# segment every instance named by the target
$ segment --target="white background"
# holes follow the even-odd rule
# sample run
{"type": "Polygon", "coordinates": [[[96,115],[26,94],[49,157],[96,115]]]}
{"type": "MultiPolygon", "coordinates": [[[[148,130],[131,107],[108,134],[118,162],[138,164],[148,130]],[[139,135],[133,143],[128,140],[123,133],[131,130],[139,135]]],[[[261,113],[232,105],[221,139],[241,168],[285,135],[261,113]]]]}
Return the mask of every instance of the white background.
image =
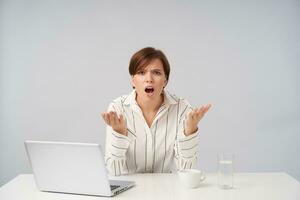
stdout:
{"type": "Polygon", "coordinates": [[[300,47],[299,43],[300,27],[300,1],[295,0],[261,1],[151,1],[47,0],[41,1],[1,0],[0,5],[0,172],[0,186],[18,174],[31,172],[25,152],[23,143],[25,139],[83,142],[92,142],[104,145],[105,137],[105,127],[100,117],[100,112],[105,111],[110,101],[119,96],[131,92],[128,69],[129,59],[134,52],[146,46],[153,46],[165,52],[171,65],[170,81],[167,88],[170,92],[187,99],[194,106],[211,103],[213,107],[199,125],[201,134],[199,140],[199,168],[208,171],[216,171],[216,153],[221,152],[234,152],[236,171],[245,172],[260,171],[285,171],[300,181],[300,135],[300,47]]]}

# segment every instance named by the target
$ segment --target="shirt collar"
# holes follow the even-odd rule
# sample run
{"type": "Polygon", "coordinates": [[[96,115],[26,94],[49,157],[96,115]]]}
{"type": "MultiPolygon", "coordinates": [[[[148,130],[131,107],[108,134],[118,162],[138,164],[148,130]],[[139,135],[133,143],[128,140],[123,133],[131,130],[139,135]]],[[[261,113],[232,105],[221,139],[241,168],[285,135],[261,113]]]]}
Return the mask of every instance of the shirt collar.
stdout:
{"type": "MultiPolygon", "coordinates": [[[[164,100],[163,105],[167,105],[166,106],[170,105],[177,104],[179,99],[175,95],[171,95],[168,91],[164,90],[163,92],[164,96],[164,100]]],[[[124,100],[124,105],[137,105],[136,98],[136,92],[134,89],[124,100]]]]}

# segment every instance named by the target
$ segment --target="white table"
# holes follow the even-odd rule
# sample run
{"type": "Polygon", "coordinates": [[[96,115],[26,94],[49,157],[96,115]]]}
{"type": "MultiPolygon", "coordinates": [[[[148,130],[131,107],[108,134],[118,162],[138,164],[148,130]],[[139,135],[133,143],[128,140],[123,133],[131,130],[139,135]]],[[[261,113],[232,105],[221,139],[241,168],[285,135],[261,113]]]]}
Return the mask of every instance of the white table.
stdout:
{"type": "MultiPolygon", "coordinates": [[[[209,200],[214,199],[221,200],[225,199],[236,200],[255,200],[300,200],[300,184],[297,180],[285,173],[235,173],[235,188],[231,190],[224,190],[220,189],[216,186],[217,178],[216,174],[212,173],[207,175],[205,182],[198,189],[187,189],[182,186],[176,174],[136,174],[123,177],[120,179],[127,179],[136,181],[136,186],[112,198],[115,199],[143,199],[156,200],[161,199],[165,200],[172,199],[193,200],[191,199],[204,200],[209,200]]],[[[58,199],[71,200],[87,200],[108,199],[110,198],[101,197],[78,195],[43,192],[37,190],[32,174],[21,174],[0,188],[0,200],[54,200],[58,199]]]]}

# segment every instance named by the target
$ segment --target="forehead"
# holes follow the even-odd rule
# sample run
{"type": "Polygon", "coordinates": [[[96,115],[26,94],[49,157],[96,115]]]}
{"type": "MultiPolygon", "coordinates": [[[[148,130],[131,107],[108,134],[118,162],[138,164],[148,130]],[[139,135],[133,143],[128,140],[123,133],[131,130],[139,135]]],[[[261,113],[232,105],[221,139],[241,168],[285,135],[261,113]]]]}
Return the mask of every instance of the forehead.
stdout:
{"type": "Polygon", "coordinates": [[[140,67],[140,69],[145,70],[158,69],[163,71],[164,70],[162,61],[160,59],[156,58],[151,60],[143,66],[140,67]]]}

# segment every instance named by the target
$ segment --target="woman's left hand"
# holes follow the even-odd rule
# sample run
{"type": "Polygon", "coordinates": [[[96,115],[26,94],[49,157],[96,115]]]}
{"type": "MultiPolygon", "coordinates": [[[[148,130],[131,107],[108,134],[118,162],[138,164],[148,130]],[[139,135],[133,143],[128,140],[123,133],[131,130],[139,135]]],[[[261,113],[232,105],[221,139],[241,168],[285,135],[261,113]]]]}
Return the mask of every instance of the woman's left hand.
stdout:
{"type": "Polygon", "coordinates": [[[185,122],[185,126],[184,133],[186,136],[190,135],[194,133],[198,130],[197,126],[199,122],[203,117],[208,110],[209,110],[211,106],[209,103],[208,105],[197,108],[190,112],[187,116],[187,118],[185,122]]]}

